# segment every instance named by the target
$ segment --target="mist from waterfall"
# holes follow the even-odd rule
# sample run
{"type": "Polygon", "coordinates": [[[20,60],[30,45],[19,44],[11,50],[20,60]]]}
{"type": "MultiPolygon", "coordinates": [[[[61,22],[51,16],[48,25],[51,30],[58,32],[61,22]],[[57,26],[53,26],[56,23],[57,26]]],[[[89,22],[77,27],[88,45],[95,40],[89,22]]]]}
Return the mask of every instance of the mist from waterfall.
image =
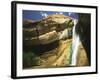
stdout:
{"type": "Polygon", "coordinates": [[[77,61],[77,57],[78,49],[80,41],[79,35],[76,33],[75,28],[76,30],[76,25],[78,21],[77,19],[74,19],[74,25],[73,30],[72,34],[73,32],[72,37],[72,49],[71,53],[72,51],[71,55],[72,53],[71,58],[71,64],[69,65],[73,66],[76,66],[77,61]]]}

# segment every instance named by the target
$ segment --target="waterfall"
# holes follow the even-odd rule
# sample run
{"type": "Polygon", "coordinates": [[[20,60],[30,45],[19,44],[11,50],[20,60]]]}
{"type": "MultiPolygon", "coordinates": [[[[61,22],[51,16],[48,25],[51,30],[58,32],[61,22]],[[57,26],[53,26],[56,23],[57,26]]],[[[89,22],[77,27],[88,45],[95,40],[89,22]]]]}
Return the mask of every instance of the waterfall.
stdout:
{"type": "Polygon", "coordinates": [[[72,49],[71,53],[72,51],[71,60],[71,64],[69,65],[74,66],[76,66],[77,61],[77,57],[78,47],[80,42],[79,35],[76,33],[75,28],[76,30],[76,25],[78,21],[79,20],[74,20],[74,24],[72,37],[72,49]]]}

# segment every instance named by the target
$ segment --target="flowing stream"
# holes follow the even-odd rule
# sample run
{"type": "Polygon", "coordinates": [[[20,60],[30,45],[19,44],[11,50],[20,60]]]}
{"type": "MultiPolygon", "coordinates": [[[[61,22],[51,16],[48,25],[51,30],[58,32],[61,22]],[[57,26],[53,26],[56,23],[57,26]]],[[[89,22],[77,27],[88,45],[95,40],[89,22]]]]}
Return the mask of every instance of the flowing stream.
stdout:
{"type": "Polygon", "coordinates": [[[73,35],[72,36],[72,49],[71,53],[72,51],[71,60],[71,64],[70,65],[72,66],[76,66],[77,61],[77,57],[78,49],[80,41],[79,36],[76,32],[75,29],[76,29],[76,25],[78,21],[79,20],[74,20],[73,35]]]}

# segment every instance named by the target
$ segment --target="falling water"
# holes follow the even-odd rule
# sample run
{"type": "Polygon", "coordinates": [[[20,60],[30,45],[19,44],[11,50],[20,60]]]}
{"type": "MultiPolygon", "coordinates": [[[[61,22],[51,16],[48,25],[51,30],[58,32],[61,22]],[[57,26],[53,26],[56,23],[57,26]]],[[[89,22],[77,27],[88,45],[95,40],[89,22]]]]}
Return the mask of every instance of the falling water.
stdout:
{"type": "Polygon", "coordinates": [[[72,51],[71,62],[71,66],[76,66],[77,60],[77,54],[79,43],[80,42],[79,35],[76,33],[75,28],[76,30],[76,25],[78,21],[79,20],[74,20],[73,35],[72,36],[73,40],[72,38],[72,51]]]}

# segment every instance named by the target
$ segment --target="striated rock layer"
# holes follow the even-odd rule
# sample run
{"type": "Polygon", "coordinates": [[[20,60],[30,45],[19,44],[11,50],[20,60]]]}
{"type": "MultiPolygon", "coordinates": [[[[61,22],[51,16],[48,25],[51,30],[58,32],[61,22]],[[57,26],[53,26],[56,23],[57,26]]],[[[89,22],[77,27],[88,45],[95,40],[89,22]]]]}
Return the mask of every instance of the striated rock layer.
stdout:
{"type": "MultiPolygon", "coordinates": [[[[49,15],[48,17],[41,19],[43,20],[35,21],[36,22],[29,20],[24,20],[23,25],[23,51],[26,52],[34,52],[34,56],[35,54],[38,59],[37,63],[38,64],[30,67],[32,68],[37,68],[42,67],[40,68],[47,67],[57,67],[66,66],[70,66],[71,55],[72,39],[72,31],[74,24],[74,22],[72,18],[64,15],[62,14],[52,14],[54,15],[49,15]]],[[[88,61],[87,57],[86,52],[81,43],[80,44],[77,57],[77,65],[75,66],[86,66],[88,65],[88,61]]]]}

